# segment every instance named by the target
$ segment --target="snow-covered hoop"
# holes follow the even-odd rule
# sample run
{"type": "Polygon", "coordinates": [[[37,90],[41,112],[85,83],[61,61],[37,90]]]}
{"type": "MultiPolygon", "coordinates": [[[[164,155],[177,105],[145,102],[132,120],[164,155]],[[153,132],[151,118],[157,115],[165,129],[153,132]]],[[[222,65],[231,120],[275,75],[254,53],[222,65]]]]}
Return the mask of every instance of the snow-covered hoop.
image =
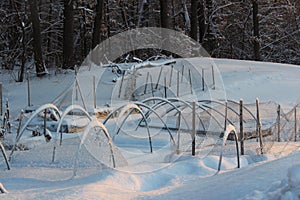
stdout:
{"type": "MultiPolygon", "coordinates": [[[[105,40],[92,50],[79,68],[74,86],[73,95],[72,100],[74,104],[80,104],[90,113],[104,112],[106,109],[110,112],[135,100],[141,101],[147,97],[156,96],[159,92],[153,94],[153,90],[159,88],[168,88],[167,94],[169,98],[173,98],[173,103],[184,111],[179,115],[190,115],[191,109],[182,102],[190,102],[197,101],[203,98],[208,99],[226,99],[226,95],[222,78],[217,65],[201,45],[186,35],[180,32],[163,28],[151,27],[134,29],[117,34],[105,40]],[[160,49],[181,57],[181,59],[176,59],[175,63],[170,59],[155,61],[151,60],[143,61],[138,61],[134,64],[129,65],[123,64],[123,66],[113,63],[116,59],[130,52],[141,49],[160,49]],[[148,96],[141,97],[135,94],[148,90],[152,90],[148,96]],[[174,101],[178,94],[182,101],[174,101]],[[203,86],[202,76],[205,71],[205,81],[203,86]],[[204,88],[205,94],[200,91],[204,88]],[[153,71],[150,67],[156,67],[153,71]]],[[[129,121],[137,120],[135,115],[129,116],[123,116],[113,118],[108,126],[115,124],[117,128],[107,128],[110,135],[113,139],[116,131],[126,135],[132,139],[143,139],[148,140],[148,134],[144,131],[138,135],[134,132],[142,130],[135,126],[131,129],[129,124],[124,129],[124,117],[129,121]]],[[[175,152],[175,148],[170,151],[171,141],[167,144],[156,147],[155,140],[162,133],[168,135],[164,129],[165,124],[159,129],[151,129],[151,137],[154,148],[151,157],[151,162],[157,157],[157,162],[161,161],[161,153],[169,148],[169,155],[175,152]]],[[[191,139],[180,149],[180,151],[191,151],[191,139]]],[[[97,156],[99,152],[95,152],[92,148],[86,145],[85,147],[91,154],[94,158],[102,158],[97,156]]],[[[160,106],[161,112],[168,113],[171,108],[169,104],[165,104],[164,106],[160,106]]],[[[158,117],[154,114],[149,114],[149,121],[158,117]]],[[[167,123],[167,113],[161,118],[167,123]]],[[[192,125],[187,123],[185,129],[191,129],[192,125]]],[[[127,148],[125,154],[137,152],[131,152],[127,148]]],[[[150,110],[143,107],[145,114],[150,110]]],[[[154,105],[160,101],[153,102],[154,105]]],[[[211,125],[207,125],[208,130],[211,125]]],[[[190,136],[190,132],[185,133],[190,136]]],[[[167,93],[162,90],[161,93],[167,93]]],[[[144,160],[148,159],[146,155],[144,160]]]]}

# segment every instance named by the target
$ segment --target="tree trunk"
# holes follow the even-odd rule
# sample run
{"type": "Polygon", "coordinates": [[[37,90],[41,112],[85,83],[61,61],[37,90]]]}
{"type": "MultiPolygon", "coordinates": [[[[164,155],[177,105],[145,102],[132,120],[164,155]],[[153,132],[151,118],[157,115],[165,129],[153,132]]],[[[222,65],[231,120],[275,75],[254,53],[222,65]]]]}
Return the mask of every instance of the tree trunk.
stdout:
{"type": "Polygon", "coordinates": [[[253,22],[254,38],[254,60],[260,60],[260,45],[259,38],[260,40],[259,31],[259,27],[258,10],[258,4],[257,0],[252,0],[253,10],[253,22]]]}
{"type": "Polygon", "coordinates": [[[73,4],[73,0],[64,0],[64,16],[63,35],[63,67],[64,69],[73,68],[74,62],[73,63],[74,45],[74,38],[73,40],[74,34],[74,17],[73,4]]]}
{"type": "Polygon", "coordinates": [[[42,43],[41,38],[41,34],[40,23],[37,8],[37,4],[36,0],[29,0],[30,10],[30,16],[32,24],[33,34],[33,43],[34,55],[36,70],[37,76],[42,76],[46,74],[47,73],[46,70],[43,59],[42,54],[42,46],[41,48],[42,43]]]}
{"type": "Polygon", "coordinates": [[[204,35],[205,37],[206,27],[205,18],[204,11],[205,13],[204,9],[203,0],[200,0],[198,6],[198,16],[199,32],[199,43],[202,43],[203,41],[204,35]]]}
{"type": "Polygon", "coordinates": [[[93,50],[101,41],[101,36],[100,38],[101,30],[101,26],[103,13],[103,9],[104,1],[102,0],[97,0],[96,10],[96,14],[94,24],[93,31],[92,46],[93,50]]]}
{"type": "Polygon", "coordinates": [[[191,24],[190,37],[194,39],[196,41],[198,40],[197,33],[198,32],[197,27],[198,26],[197,21],[198,23],[197,16],[198,18],[197,8],[198,0],[191,0],[191,24]]]}
{"type": "Polygon", "coordinates": [[[170,27],[170,18],[168,6],[169,4],[169,0],[160,0],[160,14],[161,20],[160,18],[161,23],[161,27],[164,28],[165,28],[169,29],[170,27]]]}

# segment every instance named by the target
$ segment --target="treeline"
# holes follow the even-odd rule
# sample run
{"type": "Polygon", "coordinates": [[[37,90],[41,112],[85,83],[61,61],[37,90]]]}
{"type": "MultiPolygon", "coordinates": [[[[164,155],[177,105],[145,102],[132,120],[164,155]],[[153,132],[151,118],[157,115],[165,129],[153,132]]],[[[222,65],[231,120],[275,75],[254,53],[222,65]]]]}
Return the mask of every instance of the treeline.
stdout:
{"type": "MultiPolygon", "coordinates": [[[[98,44],[109,37],[127,30],[143,27],[164,27],[185,33],[201,44],[213,57],[256,60],[300,64],[300,0],[294,0],[155,0],[53,0],[6,0],[0,2],[0,55],[1,69],[17,69],[19,73],[16,77],[16,81],[22,81],[25,71],[29,68],[35,66],[37,76],[43,76],[46,72],[46,68],[54,67],[68,69],[80,64],[89,52],[98,44]]],[[[144,60],[145,51],[134,53],[144,60]]]]}

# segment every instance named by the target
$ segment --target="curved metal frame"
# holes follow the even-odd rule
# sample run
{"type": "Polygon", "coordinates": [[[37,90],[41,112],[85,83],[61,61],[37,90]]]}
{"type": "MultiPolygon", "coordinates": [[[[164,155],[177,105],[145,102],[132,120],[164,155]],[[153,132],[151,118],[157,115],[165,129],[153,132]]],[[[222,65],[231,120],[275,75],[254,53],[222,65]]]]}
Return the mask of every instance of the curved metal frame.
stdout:
{"type": "Polygon", "coordinates": [[[98,121],[99,120],[94,120],[92,121],[91,121],[84,131],[80,144],[79,144],[76,156],[74,160],[74,163],[73,176],[77,176],[76,175],[78,164],[78,159],[82,146],[84,143],[87,137],[90,132],[91,129],[97,127],[101,128],[105,135],[108,140],[108,142],[110,146],[111,153],[113,165],[113,168],[117,167],[116,166],[113,149],[113,143],[111,138],[104,124],[98,121]]]}
{"type": "MultiPolygon", "coordinates": [[[[36,110],[30,117],[23,126],[19,133],[18,137],[17,137],[14,145],[11,152],[9,157],[9,161],[11,161],[12,157],[13,154],[19,141],[23,134],[26,128],[29,124],[36,116],[37,115],[41,112],[46,109],[53,109],[59,113],[60,113],[59,109],[53,104],[47,104],[43,105],[36,110]]],[[[59,116],[60,118],[60,115],[59,116]]]]}
{"type": "Polygon", "coordinates": [[[218,173],[221,169],[221,166],[223,154],[223,150],[226,144],[226,142],[228,138],[229,134],[234,134],[235,138],[236,145],[237,157],[237,168],[240,168],[240,162],[239,151],[238,140],[238,136],[234,127],[235,126],[229,125],[226,128],[226,129],[224,133],[222,145],[220,153],[219,163],[218,168],[218,173]]]}
{"type": "Polygon", "coordinates": [[[146,119],[147,119],[142,111],[136,104],[132,103],[129,104],[125,105],[124,105],[116,109],[107,116],[103,123],[105,125],[108,120],[112,117],[114,113],[119,112],[117,111],[122,110],[120,114],[120,115],[124,115],[127,110],[129,109],[131,110],[127,115],[123,121],[122,121],[120,126],[119,127],[118,131],[116,132],[116,136],[117,135],[127,119],[134,109],[138,110],[142,117],[145,121],[146,126],[148,135],[149,143],[150,147],[150,151],[152,154],[153,150],[152,145],[151,136],[148,124],[146,119]]]}
{"type": "Polygon", "coordinates": [[[10,170],[10,164],[7,156],[6,153],[5,149],[2,143],[1,142],[0,140],[0,148],[2,152],[4,158],[7,166],[7,169],[10,170]]]}

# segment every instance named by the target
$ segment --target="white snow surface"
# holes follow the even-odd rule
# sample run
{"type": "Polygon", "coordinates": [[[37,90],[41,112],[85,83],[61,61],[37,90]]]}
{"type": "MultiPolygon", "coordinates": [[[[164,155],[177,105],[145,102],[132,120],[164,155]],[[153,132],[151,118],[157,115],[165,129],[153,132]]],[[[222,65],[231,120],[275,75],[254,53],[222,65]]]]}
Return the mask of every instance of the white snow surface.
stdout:
{"type": "MultiPolygon", "coordinates": [[[[172,153],[172,148],[166,146],[153,154],[145,153],[148,149],[134,149],[132,141],[124,135],[117,140],[122,146],[119,150],[129,164],[121,167],[100,169],[101,168],[84,169],[84,164],[77,176],[72,176],[72,168],[57,167],[49,162],[45,163],[33,154],[24,154],[23,158],[17,157],[13,161],[11,170],[7,170],[1,154],[0,157],[0,183],[9,192],[0,194],[0,199],[120,199],[300,199],[300,142],[281,142],[274,145],[268,154],[262,155],[247,155],[241,156],[241,168],[237,168],[236,156],[224,156],[220,173],[217,172],[219,156],[210,154],[206,156],[191,156],[190,152],[172,153]]],[[[247,103],[254,103],[257,97],[262,102],[273,101],[279,103],[287,110],[299,103],[300,93],[299,83],[300,79],[300,66],[284,64],[268,63],[222,59],[192,58],[190,62],[196,65],[209,67],[209,63],[214,62],[222,77],[215,78],[223,81],[222,85],[216,85],[216,90],[206,94],[201,94],[203,99],[207,96],[217,96],[218,89],[225,89],[226,98],[236,100],[242,99],[247,103]]],[[[56,75],[52,74],[45,78],[31,77],[31,104],[38,106],[51,102],[74,82],[74,73],[69,73],[56,75]]],[[[3,84],[3,98],[8,98],[12,119],[16,119],[21,109],[27,107],[27,83],[15,83],[8,72],[1,71],[0,80],[3,84]]],[[[38,146],[37,150],[43,152],[52,152],[52,146],[48,144],[44,145],[44,139],[37,138],[33,139],[29,138],[28,143],[38,146]]],[[[63,150],[64,154],[71,157],[69,165],[73,164],[74,149],[68,148],[67,144],[63,150]]],[[[66,140],[73,141],[75,136],[67,135],[66,140]]],[[[158,140],[158,145],[165,145],[163,140],[158,140]]],[[[108,124],[108,130],[112,128],[108,124]]]]}

